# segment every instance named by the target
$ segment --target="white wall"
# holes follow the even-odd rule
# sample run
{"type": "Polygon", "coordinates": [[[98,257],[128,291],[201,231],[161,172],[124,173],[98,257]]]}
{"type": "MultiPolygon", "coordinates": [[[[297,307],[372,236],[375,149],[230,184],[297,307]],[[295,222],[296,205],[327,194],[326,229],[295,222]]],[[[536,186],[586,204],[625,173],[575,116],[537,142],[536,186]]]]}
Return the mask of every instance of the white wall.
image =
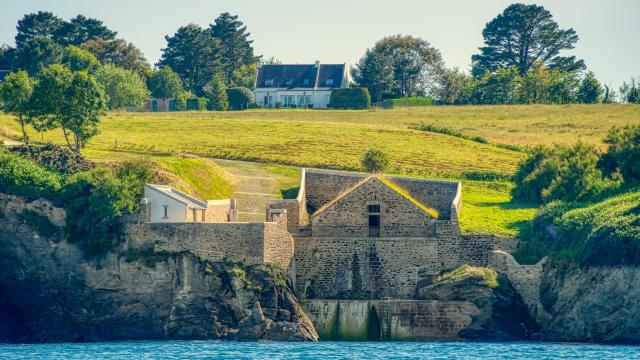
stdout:
{"type": "Polygon", "coordinates": [[[265,89],[254,89],[254,96],[257,103],[262,107],[268,107],[270,106],[264,103],[264,98],[268,95],[272,97],[272,103],[269,105],[274,108],[276,102],[283,102],[282,100],[283,96],[290,95],[296,96],[296,104],[298,103],[297,96],[311,95],[314,108],[327,108],[330,98],[331,90],[287,90],[265,89]]]}
{"type": "Polygon", "coordinates": [[[149,203],[151,213],[150,222],[158,223],[159,222],[183,222],[192,221],[192,219],[188,217],[187,210],[187,205],[165,195],[160,192],[145,187],[145,196],[149,203]],[[168,217],[164,218],[164,205],[168,205],[167,212],[168,217]]]}

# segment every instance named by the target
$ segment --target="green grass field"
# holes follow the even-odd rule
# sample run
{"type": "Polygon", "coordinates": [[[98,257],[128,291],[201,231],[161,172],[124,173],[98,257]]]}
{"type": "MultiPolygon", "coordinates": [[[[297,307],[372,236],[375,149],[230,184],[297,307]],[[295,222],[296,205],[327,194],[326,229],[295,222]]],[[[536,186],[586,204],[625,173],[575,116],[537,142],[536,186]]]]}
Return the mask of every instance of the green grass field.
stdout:
{"type": "MultiPolygon", "coordinates": [[[[237,112],[127,113],[109,113],[101,122],[101,134],[90,141],[84,152],[89,158],[100,161],[118,161],[130,158],[148,157],[166,171],[177,176],[172,182],[178,187],[208,198],[223,197],[233,191],[233,179],[229,180],[216,166],[205,159],[184,158],[183,153],[210,158],[238,159],[261,162],[261,171],[283,180],[282,190],[296,183],[299,166],[342,169],[358,169],[360,157],[368,148],[376,147],[388,152],[392,161],[390,172],[394,174],[452,179],[462,179],[469,170],[512,175],[525,153],[442,134],[412,129],[416,124],[430,124],[485,138],[499,144],[532,145],[582,141],[602,146],[601,140],[610,127],[640,123],[640,105],[533,105],[529,106],[481,106],[435,107],[366,111],[276,110],[257,110],[237,112]]],[[[522,224],[533,216],[533,206],[510,203],[510,183],[497,182],[463,181],[463,204],[461,224],[465,232],[491,233],[507,236],[515,235],[522,224]]],[[[12,117],[0,114],[0,136],[19,139],[19,127],[12,117]]],[[[33,139],[63,143],[61,131],[42,134],[31,133],[33,139]]]]}

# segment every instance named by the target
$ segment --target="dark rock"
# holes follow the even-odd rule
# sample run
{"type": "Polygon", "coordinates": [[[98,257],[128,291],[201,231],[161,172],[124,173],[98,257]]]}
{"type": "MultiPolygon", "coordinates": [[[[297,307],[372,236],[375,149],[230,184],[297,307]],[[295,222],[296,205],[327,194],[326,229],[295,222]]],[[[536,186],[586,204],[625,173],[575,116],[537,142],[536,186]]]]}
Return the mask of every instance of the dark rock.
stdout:
{"type": "MultiPolygon", "coordinates": [[[[101,258],[89,258],[76,246],[60,239],[58,235],[53,238],[45,237],[18,217],[22,208],[36,209],[21,198],[11,197],[10,204],[5,201],[0,202],[0,213],[5,214],[0,220],[0,323],[0,342],[103,341],[133,339],[213,339],[246,340],[270,339],[289,340],[317,340],[317,335],[309,319],[299,306],[296,298],[289,288],[276,280],[272,269],[262,266],[251,266],[238,269],[243,265],[205,262],[190,253],[171,254],[154,260],[152,266],[142,257],[134,259],[112,252],[101,258]]],[[[43,216],[49,216],[52,224],[62,227],[58,212],[42,212],[43,216]]]]}
{"type": "Polygon", "coordinates": [[[483,277],[471,275],[461,279],[444,281],[422,287],[417,291],[417,298],[424,300],[437,300],[468,301],[474,304],[480,311],[480,315],[474,316],[472,324],[467,328],[460,332],[461,337],[472,340],[492,340],[497,341],[530,339],[533,334],[538,331],[538,326],[529,315],[521,297],[513,288],[510,282],[503,276],[498,277],[499,286],[494,289],[487,285],[483,277]]]}

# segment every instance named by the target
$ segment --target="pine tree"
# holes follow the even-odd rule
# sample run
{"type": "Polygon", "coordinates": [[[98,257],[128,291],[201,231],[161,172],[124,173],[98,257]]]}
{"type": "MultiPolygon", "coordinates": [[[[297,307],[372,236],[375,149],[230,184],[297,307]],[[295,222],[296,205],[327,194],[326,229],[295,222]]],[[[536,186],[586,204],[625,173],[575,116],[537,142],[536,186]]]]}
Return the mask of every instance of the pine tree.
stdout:
{"type": "Polygon", "coordinates": [[[205,92],[207,97],[209,101],[209,109],[219,111],[227,111],[229,104],[225,84],[221,77],[217,76],[205,86],[205,92]]]}
{"type": "Polygon", "coordinates": [[[232,81],[234,72],[238,70],[243,66],[256,63],[260,58],[255,56],[252,46],[253,41],[248,39],[251,33],[247,32],[247,28],[238,18],[238,16],[225,12],[220,15],[210,27],[211,35],[220,41],[221,65],[223,79],[227,85],[232,81]]]}

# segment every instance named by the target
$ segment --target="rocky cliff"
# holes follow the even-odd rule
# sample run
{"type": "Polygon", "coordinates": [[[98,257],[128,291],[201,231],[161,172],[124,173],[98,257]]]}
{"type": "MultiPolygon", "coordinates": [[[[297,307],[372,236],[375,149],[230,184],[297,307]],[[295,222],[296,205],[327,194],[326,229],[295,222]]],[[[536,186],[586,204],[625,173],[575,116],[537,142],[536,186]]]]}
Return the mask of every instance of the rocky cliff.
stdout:
{"type": "Polygon", "coordinates": [[[317,333],[277,269],[261,266],[246,267],[237,263],[212,263],[202,261],[190,253],[156,253],[149,251],[119,249],[100,258],[88,258],[79,247],[64,240],[64,211],[45,201],[32,201],[0,194],[0,320],[0,341],[96,341],[130,339],[317,340],[317,333]]]}
{"type": "Polygon", "coordinates": [[[583,268],[557,262],[548,262],[544,267],[541,278],[540,295],[540,302],[544,311],[537,314],[536,319],[540,326],[546,340],[607,342],[626,343],[640,343],[640,269],[633,267],[593,267],[583,268]]]}

